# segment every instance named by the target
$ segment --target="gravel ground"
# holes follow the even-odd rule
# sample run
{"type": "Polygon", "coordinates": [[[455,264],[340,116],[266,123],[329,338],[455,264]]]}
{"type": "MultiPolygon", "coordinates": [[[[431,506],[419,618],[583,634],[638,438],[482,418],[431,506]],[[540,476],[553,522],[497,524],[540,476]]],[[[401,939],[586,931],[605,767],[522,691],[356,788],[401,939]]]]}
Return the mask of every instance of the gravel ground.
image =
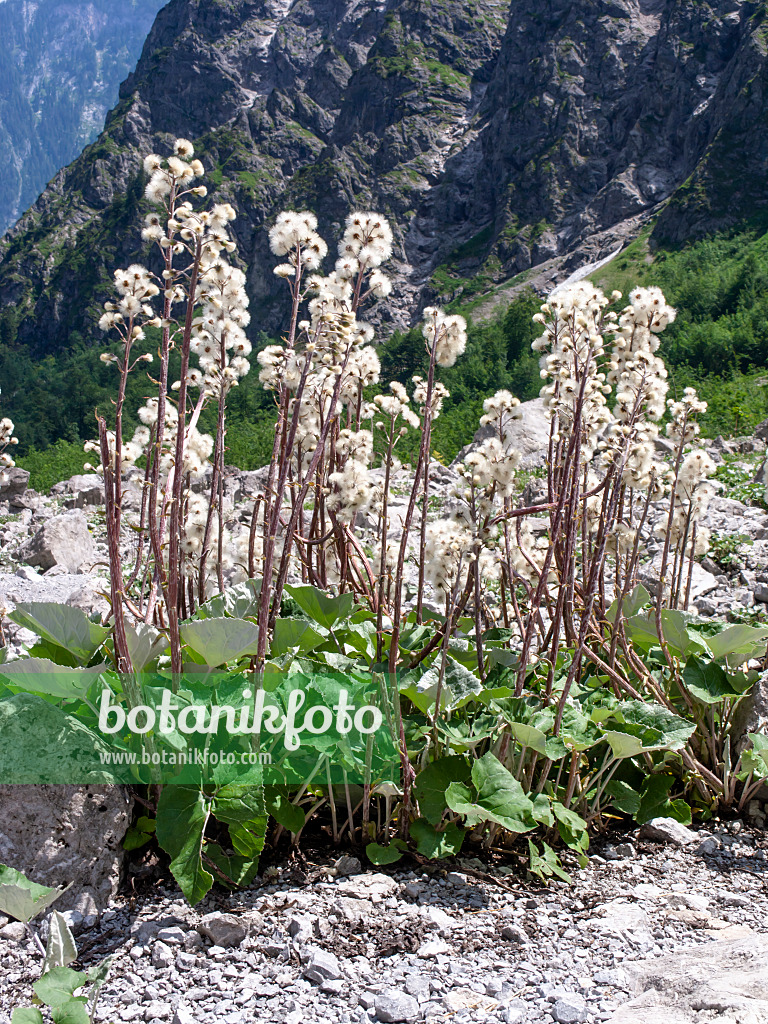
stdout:
{"type": "MultiPolygon", "coordinates": [[[[97,923],[70,915],[82,954],[78,965],[86,968],[112,953],[112,968],[96,1011],[96,1020],[164,1022],[179,1024],[294,1024],[434,1021],[566,1024],[606,1021],[629,999],[634,962],[698,946],[714,964],[718,940],[757,937],[768,930],[768,834],[737,821],[679,834],[678,842],[651,840],[643,830],[600,844],[585,870],[574,870],[574,885],[557,882],[544,887],[474,859],[390,873],[362,871],[356,859],[267,870],[258,884],[238,894],[214,893],[196,908],[188,908],[175,888],[160,884],[116,901],[97,923]]],[[[31,941],[17,941],[18,924],[0,927],[0,1020],[5,1024],[13,1007],[27,1003],[40,966],[31,941]]],[[[724,1016],[705,1011],[691,1018],[667,1018],[736,1024],[766,1021],[762,1015],[724,1016]]]]}

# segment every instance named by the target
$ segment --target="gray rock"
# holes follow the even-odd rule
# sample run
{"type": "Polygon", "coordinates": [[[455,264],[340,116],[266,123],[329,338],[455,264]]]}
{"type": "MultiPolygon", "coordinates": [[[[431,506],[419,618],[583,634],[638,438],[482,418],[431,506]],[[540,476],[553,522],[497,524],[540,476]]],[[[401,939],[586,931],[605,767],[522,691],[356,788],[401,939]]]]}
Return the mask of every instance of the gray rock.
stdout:
{"type": "Polygon", "coordinates": [[[162,969],[170,967],[174,962],[174,955],[170,947],[161,941],[157,941],[153,946],[151,960],[152,964],[155,968],[162,969]]]}
{"type": "Polygon", "coordinates": [[[514,923],[510,923],[503,926],[501,930],[502,937],[508,941],[518,944],[523,945],[529,941],[529,937],[524,928],[514,923]]]}
{"type": "MultiPolygon", "coordinates": [[[[523,403],[518,407],[519,417],[509,420],[505,428],[505,444],[521,453],[520,467],[525,470],[530,470],[545,463],[547,457],[551,422],[546,414],[543,398],[537,398],[523,403]]],[[[490,424],[479,428],[470,444],[461,449],[451,466],[454,466],[463,461],[466,456],[488,438],[496,434],[495,428],[490,424]]]]}
{"type": "Polygon", "coordinates": [[[88,616],[97,614],[103,619],[109,614],[110,610],[109,602],[104,595],[110,589],[107,580],[96,580],[90,579],[75,588],[68,596],[65,603],[69,606],[79,608],[88,616]]]}
{"type": "Polygon", "coordinates": [[[585,1000],[580,996],[573,994],[560,996],[554,1004],[551,1011],[554,1020],[561,1024],[579,1024],[587,1020],[589,1012],[585,1000]]]}
{"type": "Polygon", "coordinates": [[[4,925],[0,930],[0,938],[8,941],[23,942],[27,934],[25,926],[22,922],[13,921],[4,925]]]}
{"type": "Polygon", "coordinates": [[[96,544],[90,532],[85,514],[81,510],[77,509],[54,517],[46,521],[37,533],[20,547],[17,553],[19,559],[29,565],[38,566],[45,570],[59,564],[73,573],[85,565],[91,566],[97,559],[96,544]]]}
{"type": "Polygon", "coordinates": [[[737,706],[733,716],[731,731],[733,749],[739,754],[748,745],[748,734],[768,731],[768,672],[763,672],[756,681],[751,690],[737,706]]]}
{"type": "Polygon", "coordinates": [[[696,834],[676,820],[666,817],[657,817],[643,824],[638,833],[638,838],[658,842],[682,846],[688,845],[696,841],[696,834]]]}
{"type": "Polygon", "coordinates": [[[421,1003],[429,1000],[430,994],[430,985],[429,978],[419,974],[414,974],[406,978],[405,983],[405,990],[407,994],[412,996],[421,1003]]]}
{"type": "Polygon", "coordinates": [[[339,980],[343,977],[338,959],[332,952],[315,947],[310,954],[309,960],[303,971],[303,976],[309,980],[321,984],[326,981],[333,980],[339,980]]]}
{"type": "Polygon", "coordinates": [[[180,926],[172,926],[159,929],[156,939],[169,945],[183,945],[185,937],[187,933],[180,926]]]}
{"type": "Polygon", "coordinates": [[[388,988],[376,995],[374,1006],[377,1020],[390,1024],[406,1024],[418,1020],[420,1013],[419,1002],[412,996],[395,988],[388,988]]]}
{"type": "Polygon", "coordinates": [[[145,1021],[152,1021],[157,1020],[164,1021],[170,1019],[172,1008],[170,1003],[157,1000],[155,1000],[148,1003],[144,1006],[143,1015],[145,1021]]]}
{"type": "Polygon", "coordinates": [[[51,490],[52,495],[66,495],[65,502],[65,507],[69,509],[100,505],[104,503],[105,496],[103,479],[97,474],[78,474],[65,481],[56,484],[51,490]]]}
{"type": "MultiPolygon", "coordinates": [[[[95,927],[98,922],[98,913],[83,914],[80,909],[73,909],[61,913],[67,923],[73,935],[77,936],[95,927]]],[[[90,896],[84,892],[83,896],[90,896]]]]}
{"type": "Polygon", "coordinates": [[[707,857],[716,854],[720,848],[718,840],[713,837],[708,837],[696,846],[696,854],[700,856],[707,857]]]}
{"type": "Polygon", "coordinates": [[[288,932],[290,936],[300,943],[309,941],[313,938],[314,932],[313,921],[310,916],[302,914],[294,914],[289,917],[287,922],[288,932]]]}
{"type": "Polygon", "coordinates": [[[193,1013],[186,1007],[179,1005],[176,1009],[172,1020],[172,1024],[197,1024],[197,1019],[193,1013]]]}
{"type": "Polygon", "coordinates": [[[131,821],[132,799],[124,787],[112,786],[34,785],[0,785],[0,862],[16,868],[36,883],[52,886],[62,886],[72,882],[72,887],[56,902],[56,909],[61,911],[76,908],[81,912],[96,905],[100,911],[117,892],[124,855],[121,843],[131,821]]]}
{"type": "Polygon", "coordinates": [[[198,926],[199,933],[208,938],[216,945],[225,948],[239,947],[248,934],[248,926],[246,922],[235,915],[218,912],[212,912],[203,917],[198,926]]]}
{"type": "Polygon", "coordinates": [[[344,855],[337,860],[334,865],[337,875],[341,877],[359,875],[362,871],[362,864],[358,857],[348,855],[344,855]]]}
{"type": "Polygon", "coordinates": [[[6,501],[11,498],[23,495],[27,489],[30,476],[30,472],[19,467],[13,467],[3,469],[0,473],[0,501],[6,501]]]}

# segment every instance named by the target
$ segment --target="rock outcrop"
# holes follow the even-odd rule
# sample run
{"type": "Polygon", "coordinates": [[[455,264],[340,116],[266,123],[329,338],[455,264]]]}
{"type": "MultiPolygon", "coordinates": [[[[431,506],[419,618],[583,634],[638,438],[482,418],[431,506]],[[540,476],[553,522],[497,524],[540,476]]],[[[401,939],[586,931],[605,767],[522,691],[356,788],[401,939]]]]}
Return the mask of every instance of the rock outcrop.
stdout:
{"type": "Polygon", "coordinates": [[[117,890],[123,858],[122,840],[131,821],[132,800],[123,787],[50,785],[8,786],[0,784],[0,862],[16,868],[36,883],[60,887],[72,883],[72,887],[55,905],[60,910],[76,908],[80,913],[89,914],[102,910],[117,890]]]}

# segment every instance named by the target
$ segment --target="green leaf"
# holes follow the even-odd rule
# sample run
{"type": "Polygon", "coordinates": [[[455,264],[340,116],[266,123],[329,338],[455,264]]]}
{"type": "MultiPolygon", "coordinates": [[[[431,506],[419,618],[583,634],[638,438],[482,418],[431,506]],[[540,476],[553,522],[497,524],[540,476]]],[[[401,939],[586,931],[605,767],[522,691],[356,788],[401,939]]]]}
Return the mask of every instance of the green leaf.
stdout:
{"type": "Polygon", "coordinates": [[[265,795],[267,811],[278,823],[293,833],[297,833],[304,827],[306,819],[304,810],[300,807],[293,804],[288,796],[267,787],[265,795]]]}
{"type": "Polygon", "coordinates": [[[128,649],[132,665],[135,672],[142,672],[158,657],[165,651],[169,643],[167,637],[150,625],[142,623],[135,625],[126,619],[124,624],[128,649]]]}
{"type": "Polygon", "coordinates": [[[155,833],[156,827],[156,820],[143,816],[141,816],[133,826],[128,831],[123,841],[123,848],[127,851],[138,849],[147,844],[151,839],[155,833]]]}
{"type": "Polygon", "coordinates": [[[639,806],[634,819],[639,823],[644,823],[656,817],[670,817],[686,825],[690,824],[692,819],[691,808],[684,800],[669,800],[669,793],[674,781],[673,776],[657,774],[649,776],[644,781],[640,796],[639,806]]]}
{"type": "MultiPolygon", "coordinates": [[[[528,747],[545,756],[546,752],[547,735],[544,732],[528,723],[518,722],[508,722],[509,731],[522,746],[528,747]]],[[[554,721],[554,715],[551,720],[554,721]]]]}
{"type": "Polygon", "coordinates": [[[86,1001],[83,997],[76,999],[71,999],[51,1009],[51,1014],[54,1024],[91,1024],[90,1017],[87,1010],[86,1001]]]}
{"type": "Polygon", "coordinates": [[[53,1009],[71,1000],[75,991],[85,984],[87,977],[85,973],[74,971],[67,967],[56,967],[42,976],[33,986],[35,993],[42,1002],[53,1009]]]}
{"type": "Polygon", "coordinates": [[[742,769],[738,777],[744,779],[751,774],[757,778],[768,778],[768,736],[761,734],[747,734],[752,746],[744,751],[741,756],[742,769]]]}
{"type": "Polygon", "coordinates": [[[331,597],[315,587],[307,586],[286,586],[285,589],[307,615],[318,624],[326,628],[332,628],[335,623],[349,617],[355,604],[355,596],[351,593],[346,593],[335,597],[331,597]]]}
{"type": "MultiPolygon", "coordinates": [[[[463,706],[482,692],[484,686],[478,677],[449,654],[446,659],[446,668],[441,689],[441,710],[454,710],[463,706]]],[[[402,691],[422,712],[429,713],[435,704],[440,674],[440,658],[438,657],[433,665],[417,680],[409,679],[407,688],[402,691]]]]}
{"type": "Polygon", "coordinates": [[[634,817],[636,815],[640,805],[640,796],[628,783],[619,780],[611,779],[605,788],[605,793],[609,795],[612,799],[612,805],[620,812],[634,817]]]}
{"type": "Polygon", "coordinates": [[[108,957],[87,972],[87,978],[90,985],[90,989],[88,995],[88,1001],[92,1010],[95,1005],[99,992],[107,978],[111,967],[112,957],[108,957]]]}
{"type": "Polygon", "coordinates": [[[287,618],[276,619],[271,651],[271,657],[278,657],[293,649],[303,653],[307,652],[324,642],[328,635],[327,631],[320,632],[307,619],[287,618]]]}
{"type": "Polygon", "coordinates": [[[726,672],[715,661],[703,663],[693,655],[688,660],[683,673],[683,679],[686,687],[692,696],[700,702],[709,705],[719,703],[727,698],[740,695],[739,691],[735,690],[726,672]]]}
{"type": "Polygon", "coordinates": [[[77,950],[73,935],[66,920],[60,912],[53,910],[49,920],[49,931],[43,970],[43,974],[50,971],[55,967],[66,967],[77,959],[77,950]]]}
{"type": "Polygon", "coordinates": [[[735,624],[712,636],[707,636],[707,643],[714,659],[719,660],[725,658],[734,666],[742,663],[749,658],[763,653],[768,639],[768,627],[755,627],[744,624],[735,624]]]}
{"type": "Polygon", "coordinates": [[[351,623],[345,626],[343,630],[337,630],[335,634],[338,641],[346,647],[359,654],[368,661],[375,657],[376,647],[376,624],[372,620],[359,623],[351,623]]]}
{"type": "Polygon", "coordinates": [[[560,738],[569,749],[573,751],[581,752],[590,748],[601,740],[601,736],[595,722],[571,705],[566,705],[564,709],[560,733],[560,738]]]}
{"type": "Polygon", "coordinates": [[[564,843],[578,853],[582,853],[589,847],[589,838],[586,821],[574,811],[566,807],[559,801],[554,801],[552,806],[554,815],[557,820],[559,833],[564,843]]]}
{"type": "MultiPolygon", "coordinates": [[[[637,584],[631,592],[626,595],[622,603],[622,615],[627,618],[637,614],[651,602],[651,596],[647,589],[641,584],[637,584]]],[[[607,620],[613,623],[615,619],[618,608],[618,599],[613,601],[606,614],[607,620]]]]}
{"type": "Polygon", "coordinates": [[[38,658],[27,658],[3,664],[0,668],[0,674],[8,679],[12,685],[31,693],[44,694],[61,699],[81,699],[86,695],[97,679],[107,668],[106,664],[88,668],[80,667],[74,668],[61,666],[48,659],[38,658]]]}
{"type": "Polygon", "coordinates": [[[420,772],[415,781],[415,793],[422,816],[435,827],[439,824],[447,807],[446,798],[446,791],[452,782],[464,783],[470,780],[470,766],[465,758],[457,756],[439,758],[420,772]]]}
{"type": "Polygon", "coordinates": [[[524,833],[536,827],[532,802],[520,784],[490,751],[473,764],[471,778],[478,795],[474,801],[467,787],[459,783],[451,783],[446,792],[446,800],[451,810],[465,816],[468,824],[473,825],[489,820],[514,833],[524,833]]]}
{"type": "MultiPolygon", "coordinates": [[[[673,609],[664,609],[661,616],[663,635],[671,654],[677,657],[683,656],[688,650],[691,644],[691,640],[687,632],[687,622],[683,613],[673,609]]],[[[659,645],[655,611],[651,610],[646,613],[631,616],[626,619],[626,630],[628,638],[639,646],[647,650],[659,645]]]]}
{"type": "Polygon", "coordinates": [[[545,880],[553,875],[571,884],[572,879],[562,868],[559,858],[553,849],[547,844],[542,841],[542,853],[539,852],[533,842],[529,838],[528,842],[529,856],[529,869],[532,873],[545,880]]]}
{"type": "Polygon", "coordinates": [[[641,738],[629,732],[622,732],[610,730],[606,730],[603,735],[608,742],[612,751],[613,757],[617,760],[634,757],[640,754],[646,749],[641,738]]]}
{"type": "Polygon", "coordinates": [[[13,1012],[11,1018],[11,1024],[43,1024],[43,1016],[39,1009],[31,1007],[24,1007],[22,1008],[16,1008],[13,1012]]]}
{"type": "Polygon", "coordinates": [[[453,822],[449,822],[444,829],[439,831],[424,818],[419,818],[411,824],[411,834],[416,841],[418,853],[430,859],[439,859],[457,855],[461,848],[466,832],[453,822]]]}
{"type": "Polygon", "coordinates": [[[45,910],[69,888],[71,884],[61,889],[46,887],[30,881],[20,872],[10,867],[0,864],[0,912],[24,923],[28,922],[45,910]]]}
{"type": "Polygon", "coordinates": [[[259,859],[258,857],[225,854],[217,843],[208,843],[205,849],[205,856],[218,868],[217,880],[234,888],[248,886],[258,873],[259,859]],[[222,879],[222,874],[227,882],[222,879]]]}
{"type": "Polygon", "coordinates": [[[9,616],[13,621],[70,652],[84,665],[90,661],[96,651],[105,641],[110,634],[110,629],[92,622],[81,609],[51,602],[18,603],[9,616]]]}
{"type": "MultiPolygon", "coordinates": [[[[217,790],[212,805],[212,812],[215,818],[228,826],[232,845],[239,857],[229,861],[225,871],[236,885],[245,885],[254,878],[258,868],[260,855],[264,846],[268,824],[268,817],[264,796],[264,787],[231,783],[217,790]]],[[[216,846],[206,847],[206,853],[224,870],[224,862],[216,859],[216,846]]]]}
{"type": "Polygon", "coordinates": [[[265,824],[263,819],[257,819],[253,824],[253,828],[247,826],[250,823],[242,824],[229,823],[228,829],[233,850],[242,857],[247,859],[258,868],[259,859],[265,844],[265,824]]]}
{"type": "Polygon", "coordinates": [[[263,787],[259,786],[230,783],[223,786],[217,791],[213,801],[212,811],[216,818],[227,823],[251,823],[259,819],[266,819],[266,812],[263,787]]]}
{"type": "Polygon", "coordinates": [[[180,630],[182,641],[201,657],[206,665],[213,668],[238,659],[246,655],[257,654],[258,628],[254,623],[248,620],[229,618],[211,618],[182,624],[180,630]]]}
{"type": "Polygon", "coordinates": [[[403,854],[407,849],[406,843],[399,839],[394,839],[389,846],[385,846],[375,843],[371,843],[366,846],[366,853],[370,861],[377,866],[382,866],[394,863],[400,860],[403,854]]]}
{"type": "Polygon", "coordinates": [[[230,617],[245,619],[257,617],[261,585],[261,580],[248,580],[227,589],[224,593],[213,596],[198,608],[195,617],[199,619],[230,617]]]}
{"type": "Polygon", "coordinates": [[[659,704],[647,704],[638,700],[619,701],[611,709],[610,716],[613,720],[603,734],[611,746],[614,756],[618,759],[635,756],[644,751],[668,749],[673,750],[681,749],[695,730],[695,724],[687,722],[659,704]]]}
{"type": "Polygon", "coordinates": [[[170,868],[187,900],[194,905],[206,895],[213,883],[213,878],[202,866],[202,852],[205,829],[210,813],[210,805],[198,786],[167,785],[163,789],[158,802],[157,821],[157,837],[160,845],[172,858],[170,868]]]}

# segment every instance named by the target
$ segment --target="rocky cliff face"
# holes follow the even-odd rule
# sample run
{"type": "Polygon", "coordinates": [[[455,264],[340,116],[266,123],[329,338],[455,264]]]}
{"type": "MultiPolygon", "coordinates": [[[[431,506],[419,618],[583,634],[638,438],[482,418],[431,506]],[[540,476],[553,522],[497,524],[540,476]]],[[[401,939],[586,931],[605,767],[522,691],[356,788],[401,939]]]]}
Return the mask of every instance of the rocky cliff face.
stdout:
{"type": "Polygon", "coordinates": [[[71,161],[102,130],[105,114],[116,100],[119,84],[135,65],[142,43],[163,0],[136,0],[118,5],[110,0],[4,0],[0,5],[0,138],[0,173],[4,185],[0,200],[0,232],[4,231],[30,206],[59,168],[71,161]]]}
{"type": "Polygon", "coordinates": [[[45,351],[93,334],[93,313],[108,292],[108,270],[142,251],[136,228],[143,184],[139,156],[150,150],[165,151],[173,135],[191,137],[207,169],[209,186],[238,207],[237,235],[259,324],[270,330],[279,327],[283,304],[271,268],[264,227],[281,207],[314,208],[329,241],[351,205],[386,211],[397,229],[397,303],[384,314],[405,325],[426,301],[477,272],[499,281],[558,256],[571,263],[602,257],[656,212],[656,235],[678,239],[755,213],[766,162],[765,134],[751,129],[765,118],[766,28],[764,5],[731,0],[517,0],[510,7],[496,0],[173,0],[158,15],[138,64],[98,140],[57,177],[0,248],[0,301],[16,304],[19,338],[45,351]]]}

